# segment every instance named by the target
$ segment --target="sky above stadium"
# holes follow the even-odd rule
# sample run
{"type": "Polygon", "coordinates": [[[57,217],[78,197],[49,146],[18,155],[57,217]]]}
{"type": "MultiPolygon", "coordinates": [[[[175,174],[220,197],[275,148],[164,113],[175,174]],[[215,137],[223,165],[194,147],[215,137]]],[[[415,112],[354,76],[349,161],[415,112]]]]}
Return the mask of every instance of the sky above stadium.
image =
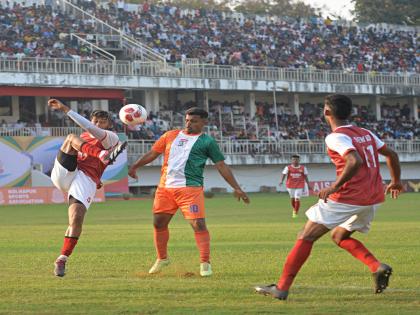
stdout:
{"type": "Polygon", "coordinates": [[[351,3],[351,0],[304,0],[305,3],[309,4],[314,7],[321,8],[325,8],[321,10],[323,16],[332,15],[330,16],[338,15],[350,20],[353,18],[353,15],[349,12],[354,9],[354,4],[351,3]]]}

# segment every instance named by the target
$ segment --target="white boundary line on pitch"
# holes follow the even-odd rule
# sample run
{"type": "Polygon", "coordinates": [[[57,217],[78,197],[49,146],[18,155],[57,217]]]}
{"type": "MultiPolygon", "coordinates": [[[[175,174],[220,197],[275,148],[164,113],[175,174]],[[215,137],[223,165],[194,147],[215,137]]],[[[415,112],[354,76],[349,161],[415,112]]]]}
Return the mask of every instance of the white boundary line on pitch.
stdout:
{"type": "MultiPolygon", "coordinates": [[[[369,287],[349,286],[293,286],[293,288],[306,289],[330,289],[359,290],[372,290],[373,288],[374,287],[369,287]]],[[[420,292],[420,288],[395,288],[389,287],[383,292],[420,292]]]]}

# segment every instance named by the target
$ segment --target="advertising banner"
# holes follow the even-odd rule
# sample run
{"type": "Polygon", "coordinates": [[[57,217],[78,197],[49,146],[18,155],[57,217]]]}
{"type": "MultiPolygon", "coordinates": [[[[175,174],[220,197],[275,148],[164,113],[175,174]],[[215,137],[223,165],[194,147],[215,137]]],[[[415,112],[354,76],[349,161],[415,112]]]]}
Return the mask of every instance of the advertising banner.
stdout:
{"type": "MultiPolygon", "coordinates": [[[[310,185],[309,194],[312,195],[318,195],[319,191],[323,189],[329,187],[332,183],[333,185],[334,181],[310,181],[310,185]]],[[[420,192],[420,179],[411,179],[409,180],[402,180],[402,181],[404,188],[404,192],[420,192]]],[[[384,191],[386,187],[386,185],[390,182],[388,181],[384,181],[384,191]]]]}
{"type": "MultiPolygon", "coordinates": [[[[0,205],[6,205],[29,204],[52,204],[63,203],[67,202],[67,195],[54,187],[13,187],[9,188],[0,188],[0,205]]],[[[105,202],[104,188],[97,190],[94,200],[96,202],[105,202]]]]}
{"type": "MultiPolygon", "coordinates": [[[[0,188],[13,187],[31,187],[36,186],[31,179],[31,172],[35,169],[42,172],[45,176],[43,177],[49,177],[54,164],[55,158],[64,140],[64,137],[34,136],[9,137],[0,137],[0,188]]],[[[104,184],[106,193],[124,193],[128,192],[128,184],[127,153],[125,150],[117,159],[114,164],[107,167],[102,177],[102,181],[104,184]]],[[[125,134],[119,134],[120,140],[125,140],[125,134]]]]}

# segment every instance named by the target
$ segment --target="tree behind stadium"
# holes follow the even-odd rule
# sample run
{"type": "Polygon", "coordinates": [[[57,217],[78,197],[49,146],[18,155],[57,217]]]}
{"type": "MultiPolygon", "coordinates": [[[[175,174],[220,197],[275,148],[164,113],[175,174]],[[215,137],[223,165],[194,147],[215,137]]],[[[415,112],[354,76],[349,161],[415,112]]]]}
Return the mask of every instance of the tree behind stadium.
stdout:
{"type": "Polygon", "coordinates": [[[252,14],[268,14],[280,16],[299,17],[310,17],[318,15],[316,9],[306,4],[302,1],[280,0],[246,0],[242,1],[241,0],[239,5],[235,6],[235,11],[252,14]]]}
{"type": "Polygon", "coordinates": [[[420,25],[420,4],[419,0],[351,0],[355,5],[354,15],[358,22],[381,23],[415,25],[420,25]]]}

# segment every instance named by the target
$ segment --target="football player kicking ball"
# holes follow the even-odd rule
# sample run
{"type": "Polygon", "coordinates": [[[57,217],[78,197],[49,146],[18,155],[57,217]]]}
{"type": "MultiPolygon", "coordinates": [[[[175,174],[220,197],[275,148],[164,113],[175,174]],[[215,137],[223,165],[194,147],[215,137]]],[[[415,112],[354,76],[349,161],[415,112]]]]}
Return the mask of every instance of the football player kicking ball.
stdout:
{"type": "Polygon", "coordinates": [[[375,293],[381,293],[388,285],[392,271],[391,267],[377,260],[373,254],[359,241],[350,236],[356,231],[367,233],[378,206],[384,201],[384,191],[379,169],[378,153],[385,156],[392,180],[386,189],[386,193],[390,192],[392,198],[397,198],[402,191],[399,160],[397,154],[389,148],[376,136],[371,131],[351,125],[347,122],[352,110],[352,103],[349,97],[336,94],[325,97],[324,116],[333,131],[325,139],[329,155],[336,167],[337,175],[336,181],[329,187],[320,191],[319,196],[320,200],[306,212],[308,220],[288,256],[284,265],[283,272],[277,284],[255,287],[257,292],[265,295],[269,295],[281,300],[287,299],[289,290],[296,275],[309,256],[314,242],[331,230],[331,238],[337,245],[348,252],[367,266],[373,274],[375,293]]]}
{"type": "Polygon", "coordinates": [[[69,134],[61,147],[54,164],[51,174],[51,179],[55,186],[62,191],[68,193],[68,200],[69,204],[68,211],[69,225],[66,231],[60,257],[56,258],[54,274],[62,278],[65,274],[65,266],[68,259],[77,243],[82,231],[82,226],[85,215],[94,198],[97,188],[99,189],[102,185],[100,179],[107,166],[115,161],[118,155],[125,149],[127,142],[120,143],[117,135],[113,132],[109,130],[112,126],[111,116],[108,112],[97,110],[93,111],[91,115],[91,121],[86,119],[56,99],[50,99],[47,104],[52,108],[63,112],[82,128],[86,131],[79,137],[73,134],[69,134]]]}
{"type": "Polygon", "coordinates": [[[205,217],[203,186],[203,172],[207,159],[210,158],[219,172],[234,190],[234,196],[249,204],[249,198],[242,190],[236,181],[230,169],[224,162],[224,157],[214,139],[201,132],[207,122],[208,114],[205,110],[198,108],[190,108],[186,113],[185,130],[172,130],[167,132],[156,141],[151,150],[133,164],[129,170],[129,176],[137,178],[136,170],[156,159],[159,155],[164,154],[164,159],[161,172],[160,182],[156,192],[153,206],[154,228],[154,241],[158,259],[148,272],[152,274],[159,273],[169,262],[167,247],[169,236],[168,224],[179,207],[185,219],[189,220],[195,234],[196,243],[200,254],[200,275],[204,277],[212,275],[212,271],[210,263],[210,236],[206,226],[205,217]]]}

